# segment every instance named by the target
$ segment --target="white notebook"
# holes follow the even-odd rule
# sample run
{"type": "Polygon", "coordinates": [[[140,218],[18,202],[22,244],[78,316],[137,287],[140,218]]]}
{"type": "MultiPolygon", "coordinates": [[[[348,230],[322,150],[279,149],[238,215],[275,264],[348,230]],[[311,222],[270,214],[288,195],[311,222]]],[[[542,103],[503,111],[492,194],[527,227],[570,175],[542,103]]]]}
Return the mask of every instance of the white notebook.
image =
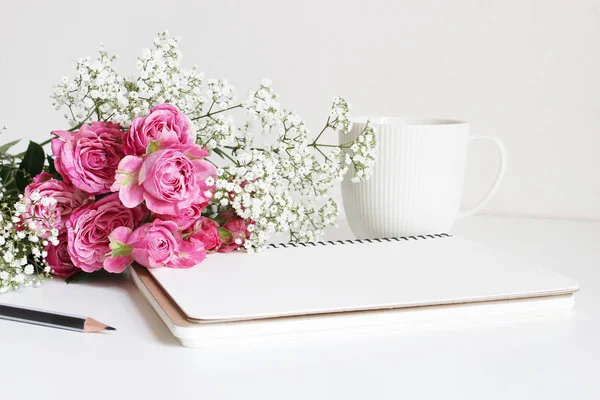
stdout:
{"type": "MultiPolygon", "coordinates": [[[[370,310],[410,309],[463,304],[496,304],[501,300],[556,298],[574,293],[578,288],[578,283],[572,279],[474,242],[458,237],[444,234],[404,238],[344,241],[298,245],[278,245],[259,254],[234,253],[210,255],[202,264],[190,269],[153,269],[143,274],[165,293],[185,322],[177,324],[174,317],[167,315],[148,286],[134,270],[134,280],[176,336],[194,346],[193,340],[209,333],[212,338],[241,335],[239,326],[245,321],[259,321],[259,328],[252,324],[256,334],[263,334],[269,330],[263,321],[280,322],[276,331],[298,328],[298,320],[290,325],[290,317],[325,316],[332,326],[344,315],[356,323],[357,315],[370,310]],[[217,325],[227,322],[217,329],[207,330],[208,325],[217,325]]],[[[323,327],[324,319],[302,318],[307,326],[323,327]]],[[[511,304],[512,312],[532,306],[538,310],[540,302],[524,302],[527,306],[511,304]]]]}

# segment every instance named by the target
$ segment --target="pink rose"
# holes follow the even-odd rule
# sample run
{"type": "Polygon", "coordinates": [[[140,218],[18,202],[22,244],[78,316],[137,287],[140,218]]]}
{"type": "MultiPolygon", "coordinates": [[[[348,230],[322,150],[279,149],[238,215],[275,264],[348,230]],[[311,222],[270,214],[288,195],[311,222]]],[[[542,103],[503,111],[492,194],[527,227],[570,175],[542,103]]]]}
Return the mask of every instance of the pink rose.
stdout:
{"type": "Polygon", "coordinates": [[[47,253],[46,260],[51,269],[52,274],[59,276],[68,277],[80,271],[73,263],[68,253],[68,248],[67,233],[63,233],[58,236],[59,242],[57,246],[50,244],[45,249],[47,253]]]}
{"type": "Polygon", "coordinates": [[[114,193],[104,197],[94,203],[82,206],[74,211],[66,225],[68,234],[68,252],[75,266],[87,272],[102,269],[110,249],[110,243],[109,234],[118,227],[126,227],[132,229],[138,226],[148,214],[146,209],[142,206],[131,208],[125,207],[118,198],[118,194],[114,193]]]}
{"type": "Polygon", "coordinates": [[[156,219],[151,223],[147,223],[141,226],[134,231],[128,228],[123,227],[115,229],[110,235],[111,243],[111,254],[107,261],[113,268],[122,270],[134,261],[148,268],[164,267],[179,268],[187,268],[198,264],[204,260],[206,252],[201,242],[183,240],[176,223],[172,221],[164,221],[156,219]]]}
{"type": "Polygon", "coordinates": [[[228,220],[219,230],[222,245],[219,251],[225,253],[230,252],[244,245],[246,239],[250,237],[250,233],[248,230],[248,224],[244,219],[237,217],[228,220]]]}
{"type": "Polygon", "coordinates": [[[156,219],[151,223],[144,224],[133,232],[129,240],[132,246],[132,256],[135,261],[148,268],[153,268],[167,265],[171,261],[175,258],[179,251],[178,246],[178,242],[174,235],[178,229],[177,224],[172,221],[164,221],[156,219]]]}
{"type": "Polygon", "coordinates": [[[202,212],[205,208],[207,204],[203,203],[201,204],[193,204],[188,207],[181,210],[179,212],[177,215],[157,215],[156,217],[162,220],[167,221],[174,221],[178,226],[180,230],[186,230],[198,220],[202,216],[202,212]]]}
{"type": "Polygon", "coordinates": [[[215,221],[205,217],[200,217],[185,233],[189,235],[191,240],[197,240],[203,243],[204,248],[208,251],[218,251],[221,245],[221,239],[219,233],[219,224],[215,221]]]}
{"type": "Polygon", "coordinates": [[[55,168],[61,175],[64,181],[87,193],[94,194],[101,194],[109,192],[114,180],[117,167],[124,155],[123,148],[121,141],[124,133],[118,124],[107,122],[95,122],[90,125],[83,125],[79,131],[72,132],[64,131],[53,131],[57,138],[52,139],[52,151],[55,157],[55,168]]]}
{"type": "Polygon", "coordinates": [[[45,233],[40,236],[47,238],[50,234],[50,229],[55,228],[62,232],[66,229],[65,225],[73,210],[93,200],[93,197],[81,191],[76,189],[70,185],[52,178],[51,174],[44,172],[39,174],[34,178],[33,183],[29,184],[25,189],[24,203],[29,207],[26,212],[21,215],[23,219],[33,218],[37,221],[39,226],[38,230],[45,233]],[[38,192],[41,198],[50,198],[56,200],[56,203],[44,206],[40,201],[33,203],[30,198],[34,192],[38,192]]]}
{"type": "Polygon", "coordinates": [[[216,169],[213,164],[202,159],[207,153],[199,145],[187,145],[153,152],[143,158],[132,156],[125,157],[119,165],[115,182],[111,189],[119,192],[119,196],[126,207],[133,207],[145,201],[147,207],[155,214],[177,216],[181,214],[184,209],[198,203],[203,209],[212,198],[216,176],[216,169]]]}
{"type": "Polygon", "coordinates": [[[149,115],[136,118],[133,122],[128,133],[124,139],[124,146],[126,155],[134,155],[141,156],[147,153],[148,146],[155,142],[156,150],[167,148],[177,144],[194,144],[196,139],[196,134],[188,117],[183,114],[175,107],[169,104],[159,104],[152,108],[149,115]]]}

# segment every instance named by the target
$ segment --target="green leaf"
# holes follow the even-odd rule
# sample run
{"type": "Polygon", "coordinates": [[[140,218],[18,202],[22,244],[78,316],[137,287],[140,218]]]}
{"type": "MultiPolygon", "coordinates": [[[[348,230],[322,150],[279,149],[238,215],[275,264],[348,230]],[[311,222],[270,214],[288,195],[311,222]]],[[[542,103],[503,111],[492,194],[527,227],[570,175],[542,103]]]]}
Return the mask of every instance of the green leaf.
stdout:
{"type": "Polygon", "coordinates": [[[159,150],[160,142],[160,141],[151,140],[150,144],[148,145],[146,153],[147,155],[157,151],[159,150]]]}
{"type": "Polygon", "coordinates": [[[30,141],[19,168],[24,174],[17,174],[16,179],[18,188],[22,192],[27,185],[31,182],[34,177],[43,171],[45,159],[45,154],[43,148],[37,142],[30,141]]]}
{"type": "Polygon", "coordinates": [[[225,158],[224,153],[221,149],[217,148],[213,148],[213,152],[220,156],[221,158],[225,158]]]}
{"type": "Polygon", "coordinates": [[[23,193],[27,185],[28,185],[33,182],[32,181],[32,177],[27,173],[23,170],[19,170],[15,172],[15,176],[14,176],[17,189],[19,193],[23,193]]]}
{"type": "Polygon", "coordinates": [[[221,240],[224,242],[228,242],[231,241],[232,237],[233,236],[231,232],[225,228],[221,227],[217,229],[221,240]]]}
{"type": "Polygon", "coordinates": [[[73,282],[77,282],[84,275],[83,271],[77,271],[72,275],[66,278],[65,281],[66,284],[69,284],[73,282]]]}
{"type": "Polygon", "coordinates": [[[45,158],[45,154],[42,146],[35,142],[30,141],[27,149],[23,157],[23,159],[19,168],[30,174],[33,177],[42,172],[44,164],[45,158]]]}
{"type": "Polygon", "coordinates": [[[58,172],[55,167],[54,160],[51,155],[47,155],[46,160],[47,158],[48,166],[47,168],[48,172],[54,177],[52,178],[62,181],[62,176],[58,172]]]}
{"type": "Polygon", "coordinates": [[[10,178],[12,171],[12,166],[6,165],[0,165],[0,178],[2,179],[3,183],[7,182],[10,178]]]}
{"type": "Polygon", "coordinates": [[[65,284],[78,283],[86,283],[108,281],[113,282],[118,278],[114,276],[116,275],[105,270],[103,269],[89,273],[83,271],[79,271],[65,280],[65,284]]]}
{"type": "Polygon", "coordinates": [[[125,244],[124,243],[116,242],[111,241],[109,245],[109,246],[111,250],[111,254],[113,257],[126,256],[130,256],[132,253],[132,247],[125,244]]]}
{"type": "Polygon", "coordinates": [[[22,174],[22,171],[18,170],[17,168],[10,165],[0,165],[0,177],[2,180],[2,185],[6,192],[4,193],[5,197],[16,196],[19,192],[16,183],[16,174],[22,174]]]}
{"type": "Polygon", "coordinates": [[[218,216],[214,218],[211,218],[221,226],[225,224],[227,221],[228,220],[220,216],[218,216]]]}
{"type": "Polygon", "coordinates": [[[21,139],[17,139],[17,140],[12,141],[1,146],[0,147],[0,154],[4,154],[12,147],[21,141],[21,139]]]}

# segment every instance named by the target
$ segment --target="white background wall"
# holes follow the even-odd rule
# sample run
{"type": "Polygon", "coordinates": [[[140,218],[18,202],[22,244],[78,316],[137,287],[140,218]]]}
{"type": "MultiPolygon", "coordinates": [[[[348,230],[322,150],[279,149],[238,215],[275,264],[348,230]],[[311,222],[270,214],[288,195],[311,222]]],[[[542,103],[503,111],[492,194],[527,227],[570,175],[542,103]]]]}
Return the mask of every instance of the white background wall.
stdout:
{"type": "MultiPolygon", "coordinates": [[[[50,130],[65,127],[61,112],[55,112],[50,103],[51,85],[58,82],[77,58],[93,54],[98,42],[120,55],[123,70],[133,74],[137,53],[150,44],[156,32],[166,28],[183,39],[184,65],[199,64],[208,77],[227,77],[242,98],[265,77],[271,77],[284,105],[297,111],[314,131],[323,124],[332,96],[340,93],[352,103],[355,115],[412,115],[450,117],[471,121],[473,134],[499,135],[509,150],[509,167],[503,186],[485,211],[492,213],[600,219],[600,4],[599,0],[393,1],[370,0],[296,1],[137,1],[16,1],[0,0],[0,123],[11,128],[4,140],[20,136],[41,140],[50,130]]],[[[495,173],[497,160],[493,148],[484,145],[471,149],[464,201],[470,204],[486,191],[495,173]]]]}

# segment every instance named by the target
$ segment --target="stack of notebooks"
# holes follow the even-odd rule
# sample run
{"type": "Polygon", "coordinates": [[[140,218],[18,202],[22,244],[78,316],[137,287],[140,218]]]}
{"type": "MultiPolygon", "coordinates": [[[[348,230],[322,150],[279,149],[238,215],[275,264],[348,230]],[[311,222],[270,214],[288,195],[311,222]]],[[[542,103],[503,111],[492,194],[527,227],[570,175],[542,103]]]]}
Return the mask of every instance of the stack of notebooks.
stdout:
{"type": "Polygon", "coordinates": [[[419,327],[520,318],[547,314],[570,309],[579,284],[574,280],[466,239],[446,234],[413,237],[275,245],[259,254],[213,254],[198,266],[188,269],[147,269],[137,266],[132,271],[134,282],[173,334],[185,347],[207,346],[217,342],[260,341],[275,337],[289,339],[311,337],[318,338],[338,334],[368,334],[406,327],[419,327]]]}

